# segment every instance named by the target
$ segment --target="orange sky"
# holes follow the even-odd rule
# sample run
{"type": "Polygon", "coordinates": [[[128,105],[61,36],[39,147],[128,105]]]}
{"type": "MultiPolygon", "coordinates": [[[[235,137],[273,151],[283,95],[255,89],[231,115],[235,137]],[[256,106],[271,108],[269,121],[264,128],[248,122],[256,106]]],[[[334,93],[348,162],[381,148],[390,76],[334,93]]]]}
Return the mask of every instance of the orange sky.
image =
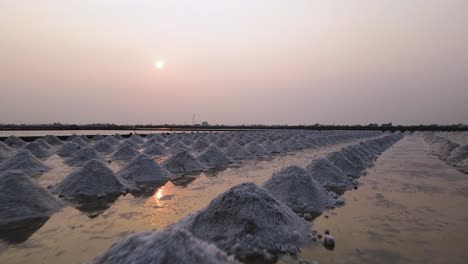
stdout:
{"type": "Polygon", "coordinates": [[[468,1],[411,0],[285,1],[125,1],[112,0],[92,1],[36,1],[9,0],[0,2],[0,90],[0,123],[92,123],[97,122],[130,123],[191,123],[192,115],[196,113],[196,121],[224,124],[343,124],[392,122],[399,124],[440,123],[468,123],[468,56],[466,50],[468,46],[468,1]],[[156,70],[153,63],[159,57],[167,60],[164,70],[156,70]]]}

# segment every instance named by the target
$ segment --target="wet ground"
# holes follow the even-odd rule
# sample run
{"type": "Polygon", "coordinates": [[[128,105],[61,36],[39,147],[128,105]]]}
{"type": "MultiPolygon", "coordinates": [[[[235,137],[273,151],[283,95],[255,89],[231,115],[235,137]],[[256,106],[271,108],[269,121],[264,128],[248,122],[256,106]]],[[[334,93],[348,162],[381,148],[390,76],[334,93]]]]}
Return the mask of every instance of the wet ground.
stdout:
{"type": "MultiPolygon", "coordinates": [[[[304,247],[298,259],[317,260],[321,263],[409,263],[467,263],[468,251],[464,250],[468,241],[468,177],[428,154],[429,148],[420,137],[406,137],[384,153],[377,161],[375,167],[368,170],[368,175],[359,179],[362,183],[358,190],[349,191],[344,194],[346,205],[324,214],[313,222],[313,228],[322,232],[329,228],[336,241],[335,250],[331,251],[325,249],[318,243],[304,247]]],[[[235,165],[227,170],[197,175],[189,180],[170,182],[145,195],[136,196],[130,195],[119,197],[109,208],[91,209],[68,206],[48,219],[39,219],[33,223],[28,223],[28,228],[17,234],[10,234],[11,243],[0,243],[0,263],[82,263],[88,261],[108,248],[112,243],[128,233],[152,229],[160,229],[204,207],[221,192],[239,183],[250,181],[262,184],[276,170],[289,165],[305,166],[313,159],[357,141],[334,146],[308,150],[235,165]]],[[[63,165],[58,157],[53,157],[46,162],[55,165],[56,169],[38,178],[41,184],[47,186],[62,179],[71,169],[63,165]]],[[[294,262],[292,258],[284,257],[279,262],[294,262]]],[[[116,171],[120,166],[113,163],[112,168],[116,171]]]]}

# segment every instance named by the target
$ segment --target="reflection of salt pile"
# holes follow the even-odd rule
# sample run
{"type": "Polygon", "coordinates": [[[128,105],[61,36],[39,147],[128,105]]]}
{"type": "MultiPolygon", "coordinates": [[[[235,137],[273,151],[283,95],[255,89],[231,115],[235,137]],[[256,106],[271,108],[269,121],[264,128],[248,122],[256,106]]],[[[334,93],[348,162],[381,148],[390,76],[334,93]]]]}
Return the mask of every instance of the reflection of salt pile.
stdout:
{"type": "Polygon", "coordinates": [[[44,137],[44,140],[49,144],[55,146],[62,145],[63,143],[60,139],[53,135],[48,135],[44,137]]]}
{"type": "Polygon", "coordinates": [[[241,160],[252,159],[253,157],[253,155],[252,154],[237,143],[232,143],[225,151],[226,155],[235,160],[241,160]]]}
{"type": "Polygon", "coordinates": [[[468,145],[464,145],[457,148],[450,152],[446,159],[447,161],[455,164],[461,162],[466,159],[468,158],[468,145]]]}
{"type": "Polygon", "coordinates": [[[251,142],[247,144],[243,147],[247,150],[252,154],[255,156],[265,156],[268,154],[266,150],[255,142],[251,142]]]}
{"type": "Polygon", "coordinates": [[[232,160],[216,146],[212,146],[201,153],[197,158],[202,164],[209,168],[222,168],[226,167],[233,162],[232,161],[232,160]]]}
{"type": "Polygon", "coordinates": [[[32,174],[36,174],[44,172],[49,171],[51,168],[42,163],[42,162],[32,155],[29,151],[25,150],[20,150],[17,154],[6,160],[0,164],[0,173],[2,173],[11,170],[18,170],[23,172],[28,175],[32,174]]]}
{"type": "Polygon", "coordinates": [[[93,148],[97,151],[101,153],[106,153],[106,154],[110,153],[114,151],[114,147],[109,143],[103,140],[102,140],[100,141],[99,141],[93,145],[93,148]]]}
{"type": "Polygon", "coordinates": [[[347,157],[340,152],[335,152],[329,153],[326,157],[331,163],[340,169],[349,176],[356,178],[361,177],[362,173],[347,157]]]}
{"type": "Polygon", "coordinates": [[[119,195],[122,191],[124,187],[111,170],[104,164],[97,160],[93,159],[85,163],[83,167],[79,168],[64,178],[62,182],[55,187],[54,192],[68,197],[94,197],[106,195],[119,195]]]}
{"type": "Polygon", "coordinates": [[[279,171],[274,173],[270,179],[265,182],[264,186],[275,198],[284,203],[294,211],[304,213],[310,213],[314,215],[319,215],[329,206],[333,204],[333,203],[327,192],[319,183],[315,181],[309,173],[303,169],[297,166],[291,166],[283,168],[279,171]]]}
{"type": "Polygon", "coordinates": [[[66,163],[76,166],[81,166],[85,163],[93,159],[94,159],[98,160],[102,162],[106,162],[106,161],[97,151],[90,147],[86,147],[81,149],[75,153],[69,158],[66,161],[66,163]]]}
{"type": "Polygon", "coordinates": [[[12,148],[21,148],[25,146],[27,144],[23,140],[13,135],[11,136],[10,136],[6,139],[4,141],[5,144],[12,148]]]}
{"type": "Polygon", "coordinates": [[[28,143],[23,149],[27,150],[37,158],[42,159],[49,157],[49,151],[40,144],[37,142],[30,142],[32,143],[28,143]]]}
{"type": "Polygon", "coordinates": [[[347,188],[350,184],[348,177],[343,171],[334,165],[328,160],[324,158],[316,158],[306,167],[306,171],[319,183],[323,186],[328,189],[341,188],[347,188]]]}
{"type": "Polygon", "coordinates": [[[130,182],[133,182],[139,185],[142,184],[160,184],[165,182],[173,178],[173,175],[163,168],[150,157],[145,154],[140,154],[132,160],[124,167],[118,172],[117,171],[117,176],[130,182]]]}
{"type": "Polygon", "coordinates": [[[138,155],[140,153],[132,147],[128,145],[124,145],[126,146],[121,147],[112,154],[111,157],[112,160],[121,161],[128,161],[132,159],[138,155]]]}
{"type": "Polygon", "coordinates": [[[164,156],[168,154],[166,149],[160,144],[156,142],[148,146],[144,151],[145,154],[153,156],[164,156]]]}
{"type": "Polygon", "coordinates": [[[143,264],[150,263],[155,264],[176,263],[181,264],[204,263],[210,264],[237,263],[214,245],[195,238],[190,232],[182,229],[167,229],[162,231],[149,231],[131,235],[114,244],[104,253],[96,258],[93,262],[95,264],[125,264],[129,263],[136,264],[143,264]]]}
{"type": "Polygon", "coordinates": [[[78,144],[71,142],[67,142],[57,150],[56,154],[61,157],[65,158],[66,157],[70,157],[80,149],[82,148],[78,144]]]}
{"type": "Polygon", "coordinates": [[[216,244],[217,246],[240,259],[251,256],[268,257],[270,253],[277,253],[292,250],[304,242],[309,231],[309,225],[299,217],[285,205],[277,200],[266,190],[253,183],[244,183],[233,187],[213,199],[206,208],[182,220],[179,225],[186,228],[199,238],[216,244]]]}
{"type": "Polygon", "coordinates": [[[203,165],[192,155],[187,151],[183,150],[176,153],[163,162],[163,164],[166,168],[169,171],[173,173],[196,172],[197,172],[201,171],[205,169],[203,165]]]}
{"type": "Polygon", "coordinates": [[[45,190],[38,185],[29,177],[18,171],[10,171],[0,175],[0,226],[19,221],[41,217],[47,217],[54,213],[61,207],[61,203],[45,190]]]}

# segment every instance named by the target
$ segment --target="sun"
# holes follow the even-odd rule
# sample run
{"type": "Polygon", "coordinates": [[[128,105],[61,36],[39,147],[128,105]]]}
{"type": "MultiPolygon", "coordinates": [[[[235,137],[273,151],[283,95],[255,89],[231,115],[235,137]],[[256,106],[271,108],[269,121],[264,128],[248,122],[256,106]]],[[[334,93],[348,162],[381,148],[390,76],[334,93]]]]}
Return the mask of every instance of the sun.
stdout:
{"type": "Polygon", "coordinates": [[[157,59],[159,60],[155,60],[154,65],[154,67],[158,70],[163,70],[165,68],[165,64],[166,64],[165,60],[157,59]]]}

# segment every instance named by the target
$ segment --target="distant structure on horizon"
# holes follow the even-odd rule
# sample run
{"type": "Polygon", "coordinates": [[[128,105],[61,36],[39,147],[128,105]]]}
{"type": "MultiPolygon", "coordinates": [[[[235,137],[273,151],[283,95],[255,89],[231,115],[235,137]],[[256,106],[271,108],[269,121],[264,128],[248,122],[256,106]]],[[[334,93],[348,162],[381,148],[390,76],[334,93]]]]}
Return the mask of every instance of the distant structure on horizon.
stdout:
{"type": "Polygon", "coordinates": [[[209,124],[207,121],[206,121],[204,121],[200,124],[205,127],[210,125],[209,124]]]}

